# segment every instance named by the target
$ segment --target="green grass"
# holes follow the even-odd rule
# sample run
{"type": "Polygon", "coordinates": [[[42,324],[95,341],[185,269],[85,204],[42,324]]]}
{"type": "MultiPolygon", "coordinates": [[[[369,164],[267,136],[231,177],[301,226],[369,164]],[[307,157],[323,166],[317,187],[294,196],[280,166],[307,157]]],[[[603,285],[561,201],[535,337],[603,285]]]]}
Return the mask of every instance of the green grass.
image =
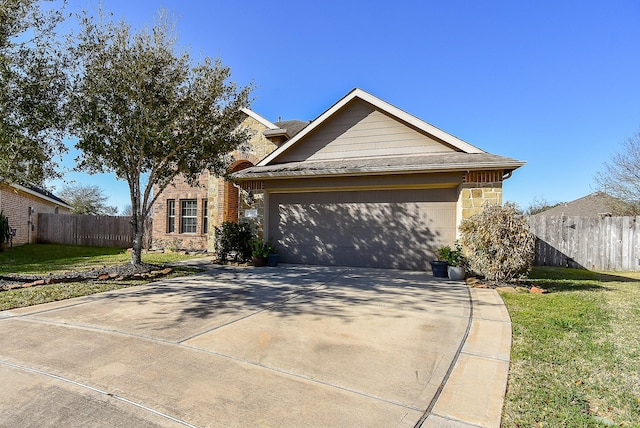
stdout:
{"type": "Polygon", "coordinates": [[[537,268],[529,276],[533,282],[552,292],[548,294],[506,293],[502,295],[512,320],[513,340],[508,388],[502,422],[503,427],[603,427],[602,417],[614,422],[616,426],[639,427],[640,421],[640,273],[601,273],[579,270],[551,268],[537,268]]]}
{"type": "MultiPolygon", "coordinates": [[[[131,256],[126,250],[114,248],[92,247],[50,244],[39,244],[18,246],[0,253],[0,275],[13,274],[43,274],[85,270],[129,262],[131,256]]],[[[0,291],[0,311],[77,297],[145,284],[152,281],[148,280],[91,281],[55,284],[25,288],[19,288],[6,291],[0,291]]],[[[193,258],[193,256],[182,255],[175,253],[167,254],[143,254],[142,260],[146,263],[160,264],[193,258]]],[[[170,275],[161,279],[187,275],[200,270],[180,267],[175,269],[170,275]]]]}
{"type": "Polygon", "coordinates": [[[0,311],[35,305],[98,293],[147,284],[155,281],[182,276],[198,272],[199,270],[191,268],[176,268],[171,274],[157,279],[110,281],[92,281],[65,283],[14,289],[0,292],[0,311]]]}
{"type": "MultiPolygon", "coordinates": [[[[44,274],[76,270],[84,270],[122,263],[130,262],[131,256],[126,250],[118,248],[92,247],[69,245],[47,244],[37,244],[35,245],[23,245],[8,249],[0,253],[0,275],[7,274],[44,274]]],[[[159,264],[188,259],[194,257],[175,253],[160,254],[142,254],[142,261],[146,263],[159,264]]]]}

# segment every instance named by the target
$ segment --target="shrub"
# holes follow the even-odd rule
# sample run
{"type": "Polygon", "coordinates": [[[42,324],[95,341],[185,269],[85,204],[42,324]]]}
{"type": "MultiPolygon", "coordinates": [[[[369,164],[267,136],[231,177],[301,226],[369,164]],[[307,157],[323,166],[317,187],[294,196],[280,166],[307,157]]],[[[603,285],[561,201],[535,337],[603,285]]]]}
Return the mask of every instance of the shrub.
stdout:
{"type": "Polygon", "coordinates": [[[488,281],[503,282],[527,275],[531,269],[534,256],[535,237],[529,232],[526,220],[518,211],[515,205],[507,203],[504,207],[497,205],[486,205],[482,212],[462,221],[460,227],[460,242],[466,251],[468,264],[472,270],[484,276],[488,281]]]}
{"type": "Polygon", "coordinates": [[[251,247],[252,235],[251,226],[245,223],[223,222],[220,227],[215,227],[215,248],[216,256],[219,262],[226,262],[230,256],[233,256],[233,260],[237,262],[243,262],[251,259],[251,247]]]}

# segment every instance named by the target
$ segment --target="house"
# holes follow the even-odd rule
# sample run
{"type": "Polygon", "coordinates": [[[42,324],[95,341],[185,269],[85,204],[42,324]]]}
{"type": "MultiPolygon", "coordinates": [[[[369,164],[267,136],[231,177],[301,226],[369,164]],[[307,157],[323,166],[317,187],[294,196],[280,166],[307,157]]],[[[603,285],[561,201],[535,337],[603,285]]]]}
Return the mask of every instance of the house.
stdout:
{"type": "Polygon", "coordinates": [[[35,186],[15,184],[17,183],[0,182],[0,209],[8,219],[9,227],[14,230],[13,245],[17,245],[31,243],[35,243],[37,240],[38,213],[71,213],[72,207],[62,200],[51,193],[35,186]]]}
{"type": "Polygon", "coordinates": [[[273,240],[279,248],[282,262],[330,265],[365,266],[425,270],[438,247],[453,243],[461,220],[479,212],[485,203],[502,204],[502,182],[525,162],[488,153],[433,126],[360,89],[354,89],[296,134],[276,148],[256,165],[236,172],[232,176],[246,192],[263,194],[253,209],[263,212],[263,235],[273,240]]]}
{"type": "Polygon", "coordinates": [[[178,178],[158,197],[153,210],[153,246],[214,250],[214,227],[225,221],[253,223],[261,237],[271,239],[279,248],[282,262],[334,265],[367,266],[425,270],[439,246],[454,243],[460,220],[480,212],[484,203],[502,204],[502,182],[525,162],[488,153],[433,126],[360,89],[354,89],[310,123],[296,121],[272,122],[247,109],[244,125],[252,131],[249,149],[232,153],[232,182],[203,173],[196,188],[178,178]]]}
{"type": "Polygon", "coordinates": [[[599,217],[607,217],[616,216],[635,215],[635,211],[633,206],[619,199],[600,191],[598,191],[572,201],[559,204],[556,206],[536,214],[536,216],[558,216],[599,217]]]}
{"type": "MultiPolygon", "coordinates": [[[[214,250],[214,227],[226,221],[252,221],[259,230],[261,226],[260,217],[257,213],[260,202],[259,197],[253,198],[253,192],[261,193],[261,182],[246,182],[242,197],[240,187],[235,183],[212,175],[205,171],[201,175],[197,186],[191,186],[180,176],[173,180],[172,184],[163,190],[154,204],[153,210],[152,247],[157,248],[175,248],[195,250],[214,250]]],[[[229,171],[234,172],[253,166],[301,130],[308,123],[296,120],[280,121],[273,123],[250,110],[244,109],[245,117],[242,126],[250,129],[251,137],[247,148],[231,153],[232,160],[229,171]]]]}

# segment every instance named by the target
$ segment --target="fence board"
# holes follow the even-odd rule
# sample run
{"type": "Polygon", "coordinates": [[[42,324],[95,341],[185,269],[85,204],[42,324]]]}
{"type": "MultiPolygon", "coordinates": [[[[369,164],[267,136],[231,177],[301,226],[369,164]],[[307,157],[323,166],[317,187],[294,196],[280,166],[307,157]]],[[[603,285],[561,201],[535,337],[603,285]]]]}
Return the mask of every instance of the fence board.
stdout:
{"type": "Polygon", "coordinates": [[[531,232],[537,237],[535,249],[536,253],[534,264],[539,265],[573,267],[607,271],[640,271],[640,217],[611,217],[597,218],[554,216],[530,216],[528,219],[531,232]]]}
{"type": "Polygon", "coordinates": [[[38,243],[52,243],[127,248],[132,246],[132,228],[129,217],[113,216],[96,216],[38,213],[38,243]]]}

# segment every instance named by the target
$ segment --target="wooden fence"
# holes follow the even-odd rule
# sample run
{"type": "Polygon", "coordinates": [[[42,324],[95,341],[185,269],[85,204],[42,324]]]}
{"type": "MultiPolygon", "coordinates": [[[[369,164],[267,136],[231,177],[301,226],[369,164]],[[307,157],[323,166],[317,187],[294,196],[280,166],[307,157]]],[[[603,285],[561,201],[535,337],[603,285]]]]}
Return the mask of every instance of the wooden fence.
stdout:
{"type": "Polygon", "coordinates": [[[536,247],[535,264],[539,266],[559,266],[608,271],[640,271],[640,217],[607,217],[599,218],[555,216],[529,216],[530,231],[537,236],[536,247]]]}
{"type": "Polygon", "coordinates": [[[132,228],[129,217],[77,215],[38,213],[38,222],[37,241],[41,243],[52,243],[127,248],[132,246],[132,228]]]}

